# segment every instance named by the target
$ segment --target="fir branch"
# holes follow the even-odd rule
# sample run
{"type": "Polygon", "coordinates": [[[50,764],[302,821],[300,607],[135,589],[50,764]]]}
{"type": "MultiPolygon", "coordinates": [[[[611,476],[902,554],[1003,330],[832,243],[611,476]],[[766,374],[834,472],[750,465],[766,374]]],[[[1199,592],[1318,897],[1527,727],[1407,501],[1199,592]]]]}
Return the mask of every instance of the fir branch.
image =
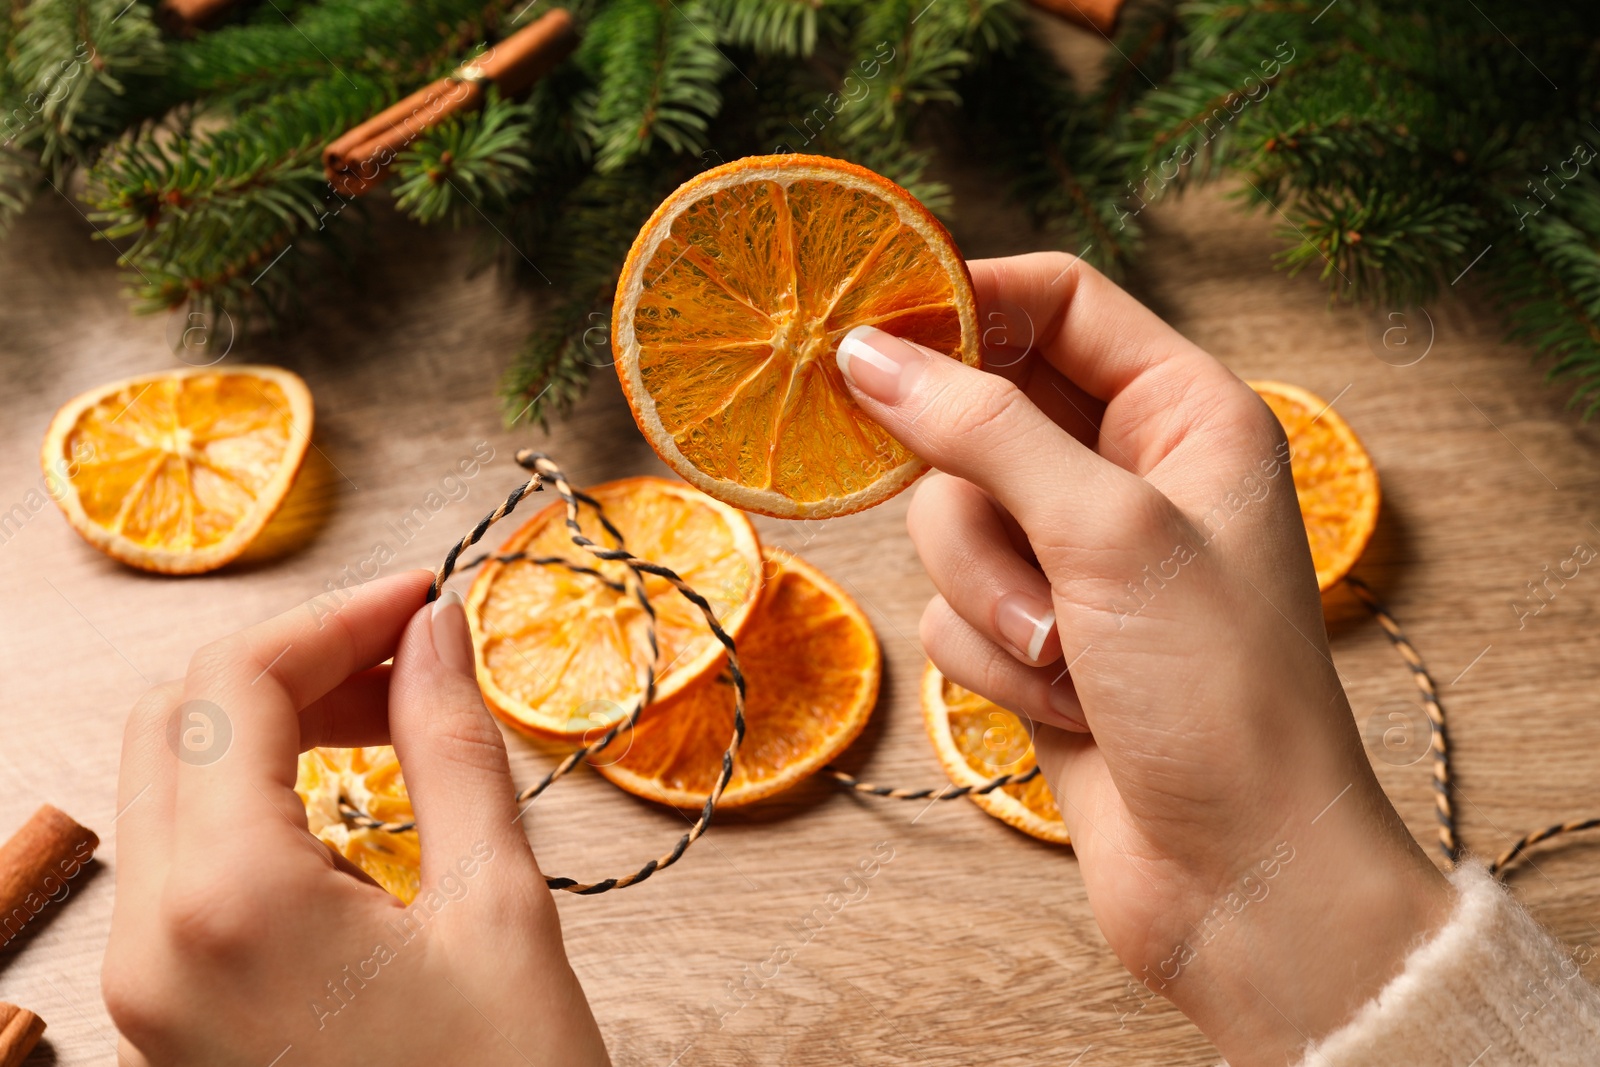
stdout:
{"type": "Polygon", "coordinates": [[[1593,417],[1600,408],[1600,180],[1582,172],[1537,213],[1529,215],[1521,202],[1507,202],[1507,213],[1519,219],[1515,239],[1501,242],[1504,254],[1489,265],[1496,297],[1507,310],[1513,338],[1530,342],[1552,362],[1549,378],[1576,384],[1569,404],[1582,407],[1584,419],[1593,417]]]}
{"type": "Polygon", "coordinates": [[[579,126],[576,103],[589,88],[587,79],[575,64],[566,64],[538,84],[528,98],[520,152],[529,162],[531,170],[519,179],[516,195],[478,205],[488,226],[481,236],[473,270],[492,262],[521,280],[549,287],[553,280],[527,258],[530,253],[543,261],[552,235],[576,190],[593,173],[587,142],[579,126]]]}
{"type": "Polygon", "coordinates": [[[623,260],[642,224],[661,199],[686,175],[658,153],[619,172],[589,174],[539,218],[549,225],[526,236],[532,251],[566,296],[523,347],[505,374],[501,390],[508,425],[524,419],[545,425],[551,413],[565,412],[583,391],[591,368],[611,365],[609,347],[611,306],[623,260]]]}
{"type": "Polygon", "coordinates": [[[605,325],[609,317],[609,292],[603,290],[584,298],[572,298],[542,317],[540,325],[519,350],[502,381],[501,394],[505,407],[505,422],[508,428],[521,422],[536,423],[548,431],[551,415],[566,415],[586,391],[592,366],[603,365],[609,346],[605,325]]]}
{"type": "Polygon", "coordinates": [[[1103,136],[1094,109],[1084,106],[1067,75],[1043,49],[1028,39],[971,70],[960,89],[967,103],[961,117],[969,138],[987,144],[990,161],[1011,178],[1011,193],[1026,206],[1034,223],[1046,231],[1058,247],[1079,255],[1111,275],[1119,275],[1139,236],[1136,197],[1129,196],[1122,157],[1103,136]]]}
{"type": "Polygon", "coordinates": [[[456,115],[426,132],[397,157],[394,168],[400,183],[393,189],[397,208],[420,223],[433,223],[448,217],[460,222],[464,199],[480,213],[487,202],[504,202],[535,170],[526,150],[533,121],[530,107],[502,100],[492,89],[483,109],[467,115],[456,115]]]}
{"type": "Polygon", "coordinates": [[[852,109],[839,135],[845,143],[863,144],[875,140],[884,143],[908,140],[919,109],[929,103],[959,103],[955,83],[973,56],[962,46],[970,26],[965,8],[949,3],[924,4],[922,0],[885,0],[865,7],[854,32],[853,68],[867,75],[872,84],[870,92],[852,109]]]}
{"type": "Polygon", "coordinates": [[[595,149],[597,169],[611,173],[650,151],[658,142],[677,154],[701,151],[710,119],[720,108],[719,80],[729,66],[711,34],[718,24],[703,0],[613,0],[593,18],[577,59],[590,73],[598,86],[582,108],[582,119],[595,149]]]}
{"type": "Polygon", "coordinates": [[[272,323],[281,320],[297,303],[305,281],[315,273],[304,256],[309,250],[294,240],[294,228],[261,212],[229,221],[208,214],[188,228],[194,240],[207,242],[205,254],[194,253],[191,246],[181,246],[177,255],[164,259],[123,257],[138,279],[132,287],[140,310],[150,312],[186,307],[215,318],[229,317],[241,333],[262,321],[272,323]]]}
{"type": "Polygon", "coordinates": [[[277,3],[264,10],[259,19],[206,34],[178,49],[169,88],[174,100],[204,100],[209,108],[235,111],[332,75],[357,81],[388,81],[396,91],[410,89],[449,72],[479,44],[497,33],[508,13],[524,6],[489,0],[328,0],[295,10],[277,3]]]}
{"type": "Polygon", "coordinates": [[[276,283],[284,276],[273,270],[274,282],[264,287],[248,282],[265,263],[303,234],[325,241],[329,224],[347,205],[327,184],[320,161],[321,145],[382,104],[390,91],[379,81],[333,76],[300,91],[269,100],[240,114],[233,124],[206,133],[148,133],[131,136],[110,149],[91,172],[87,196],[107,237],[139,235],[123,257],[140,279],[134,286],[144,310],[165,309],[196,299],[246,318],[263,311],[272,316],[282,311],[290,288],[276,283]]]}
{"type": "Polygon", "coordinates": [[[718,37],[729,45],[752,50],[758,54],[797,57],[811,56],[816,47],[818,36],[818,13],[823,0],[713,0],[708,6],[721,29],[718,37]]]}
{"type": "Polygon", "coordinates": [[[1010,49],[1021,40],[1020,8],[1014,0],[971,0],[965,3],[928,3],[909,0],[862,5],[851,35],[852,45],[836,91],[821,96],[802,121],[809,142],[815,127],[819,151],[846,157],[895,180],[937,214],[947,214],[955,207],[948,186],[926,176],[933,152],[916,140],[923,115],[936,106],[960,104],[957,82],[975,62],[997,50],[1010,49]]]}
{"type": "Polygon", "coordinates": [[[139,90],[164,69],[165,52],[147,6],[125,0],[35,0],[25,8],[7,45],[0,144],[37,153],[39,165],[59,183],[69,168],[88,162],[102,143],[155,106],[139,90]]]}
{"type": "Polygon", "coordinates": [[[1243,153],[1234,151],[1235,144],[1255,145],[1261,142],[1256,128],[1272,121],[1261,113],[1272,105],[1275,86],[1290,72],[1295,62],[1306,63],[1305,51],[1283,41],[1260,53],[1257,42],[1253,40],[1238,51],[1213,52],[1210,61],[1176,71],[1166,83],[1143,94],[1129,114],[1123,134],[1143,168],[1166,167],[1173,170],[1172,176],[1162,175],[1162,187],[1180,188],[1189,181],[1213,177],[1243,153]]]}
{"type": "Polygon", "coordinates": [[[1277,256],[1292,277],[1308,266],[1319,268],[1319,275],[1337,298],[1371,298],[1390,306],[1416,305],[1433,297],[1440,289],[1442,265],[1459,262],[1463,253],[1484,233],[1484,223],[1467,206],[1427,191],[1394,190],[1376,182],[1336,190],[1316,190],[1296,200],[1288,209],[1291,222],[1277,231],[1280,238],[1296,242],[1277,256]]]}
{"type": "Polygon", "coordinates": [[[1183,24],[1178,16],[1177,0],[1133,0],[1124,7],[1114,46],[1106,55],[1099,84],[1093,95],[1102,122],[1108,130],[1151,89],[1171,75],[1183,37],[1183,24]]]}
{"type": "Polygon", "coordinates": [[[4,236],[12,221],[26,209],[38,186],[40,177],[37,157],[20,152],[8,146],[0,146],[0,236],[4,236]]]}

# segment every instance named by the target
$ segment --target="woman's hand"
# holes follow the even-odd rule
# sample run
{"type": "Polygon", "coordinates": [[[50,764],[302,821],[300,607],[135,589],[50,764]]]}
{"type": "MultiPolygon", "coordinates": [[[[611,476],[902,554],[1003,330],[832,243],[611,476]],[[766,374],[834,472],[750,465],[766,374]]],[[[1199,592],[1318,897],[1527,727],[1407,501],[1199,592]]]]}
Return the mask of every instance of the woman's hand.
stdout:
{"type": "Polygon", "coordinates": [[[1398,972],[1410,943],[1443,923],[1452,904],[1448,884],[1414,842],[1372,775],[1330,654],[1283,433],[1267,406],[1238,378],[1092,269],[1067,255],[1046,253],[971,264],[991,372],[977,370],[866,327],[841,342],[838,361],[864,409],[939,471],[920,484],[907,523],[938,592],[921,621],[925,651],[949,678],[1035,720],[1037,754],[1067,823],[1097,919],[1113,950],[1136,977],[1187,1012],[1236,1066],[1285,1063],[1300,1045],[1333,1031],[1398,972]]]}
{"type": "Polygon", "coordinates": [[[607,1055],[582,990],[564,955],[557,912],[521,827],[503,740],[482,702],[473,675],[470,639],[458,596],[423,605],[431,574],[415,571],[365,585],[339,602],[330,595],[200,649],[183,680],[156,687],[139,702],[127,725],[120,778],[116,902],[102,980],[109,1012],[123,1035],[120,1062],[132,1064],[243,1065],[341,1063],[605,1064],[607,1055]],[[409,909],[309,834],[303,805],[294,792],[298,753],[310,747],[387,744],[393,737],[421,829],[421,891],[409,909]]]}

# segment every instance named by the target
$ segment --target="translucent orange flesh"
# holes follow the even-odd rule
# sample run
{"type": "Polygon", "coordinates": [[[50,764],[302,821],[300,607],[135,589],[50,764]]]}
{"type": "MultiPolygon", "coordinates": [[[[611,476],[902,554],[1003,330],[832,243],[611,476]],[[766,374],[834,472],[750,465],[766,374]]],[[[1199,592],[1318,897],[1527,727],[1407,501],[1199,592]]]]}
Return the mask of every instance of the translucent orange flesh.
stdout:
{"type": "Polygon", "coordinates": [[[1372,531],[1378,504],[1376,476],[1369,458],[1348,428],[1325,407],[1314,410],[1296,398],[1267,390],[1257,389],[1284,427],[1290,448],[1292,475],[1319,582],[1324,590],[1337,582],[1355,564],[1372,531]]]}
{"type": "MultiPolygon", "coordinates": [[[[538,716],[581,729],[613,723],[644,689],[650,656],[647,614],[627,584],[630,574],[622,563],[597,561],[572,542],[563,509],[556,506],[506,544],[499,553],[525,552],[530,558],[557,557],[597,570],[625,591],[563,566],[518,561],[500,566],[478,613],[482,659],[497,687],[538,716]]],[[[723,624],[752,600],[760,582],[759,561],[735,535],[724,510],[690,488],[656,479],[632,479],[591,489],[633,554],[675,571],[706,598],[723,624]]],[[[673,669],[693,664],[715,641],[700,612],[664,579],[647,574],[643,586],[656,613],[659,654],[653,658],[662,685],[673,669]]],[[[579,526],[595,542],[614,548],[617,540],[602,528],[590,506],[582,505],[579,526]]]]}
{"type": "MultiPolygon", "coordinates": [[[[740,638],[738,652],[747,683],[746,731],[723,802],[737,804],[741,793],[760,792],[763,783],[800,780],[833,758],[860,731],[876,695],[878,658],[875,637],[860,615],[801,572],[773,557],[782,568],[769,578],[758,612],[740,638]]],[[[733,727],[734,695],[731,677],[725,671],[703,679],[658,713],[649,714],[619,745],[620,758],[603,753],[594,760],[609,777],[647,781],[675,794],[674,802],[702,802],[714,785],[733,727]]]]}
{"type": "Polygon", "coordinates": [[[420,877],[420,846],[416,830],[397,833],[351,827],[340,814],[339,800],[342,795],[359,809],[383,821],[409,821],[413,811],[394,751],[389,745],[350,749],[316,748],[301,754],[295,790],[307,808],[308,829],[373,878],[383,888],[409,905],[418,893],[420,877]]]}
{"type": "MultiPolygon", "coordinates": [[[[953,743],[969,767],[984,779],[1011,774],[1024,774],[1036,765],[1030,732],[1016,715],[946,679],[941,684],[953,743]]],[[[1028,782],[1004,786],[998,791],[1011,795],[1040,818],[1059,823],[1062,817],[1055,801],[1042,777],[1036,777],[1028,782]]]]}
{"type": "Polygon", "coordinates": [[[853,327],[870,323],[946,354],[961,347],[961,327],[950,278],[921,235],[901,222],[893,204],[869,192],[809,178],[786,185],[764,179],[726,188],[692,203],[676,220],[649,262],[633,325],[639,346],[639,371],[663,425],[687,460],[709,474],[806,502],[857,492],[914,457],[861,412],[845,388],[833,354],[840,338],[853,327]]]}
{"type": "Polygon", "coordinates": [[[66,458],[79,460],[72,482],[88,520],[141,546],[179,551],[205,548],[224,540],[257,505],[258,494],[280,469],[289,446],[293,423],[289,401],[277,383],[241,373],[160,379],[130,387],[106,396],[83,412],[65,439],[66,458]]]}

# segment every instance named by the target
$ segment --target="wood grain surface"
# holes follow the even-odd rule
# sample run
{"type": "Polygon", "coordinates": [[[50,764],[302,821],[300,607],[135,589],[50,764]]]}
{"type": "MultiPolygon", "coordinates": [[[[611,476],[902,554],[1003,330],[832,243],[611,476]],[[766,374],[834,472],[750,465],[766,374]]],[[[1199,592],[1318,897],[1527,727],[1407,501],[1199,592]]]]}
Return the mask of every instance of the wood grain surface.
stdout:
{"type": "MultiPolygon", "coordinates": [[[[602,368],[580,409],[549,432],[503,430],[491,387],[534,318],[526,298],[487,273],[468,278],[471,238],[418,230],[378,212],[354,280],[306,296],[310,320],[295,333],[238,346],[228,359],[277,362],[305,376],[318,404],[315,446],[287,507],[246,561],[209,576],[176,580],[129,571],[86,546],[50,504],[5,531],[0,551],[0,834],[49,801],[99,832],[107,843],[68,899],[0,959],[0,998],[37,1010],[51,1027],[30,1065],[112,1063],[115,1035],[100,1001],[97,978],[113,899],[115,783],[123,715],[146,686],[180,674],[196,646],[306,600],[386,544],[395,557],[385,572],[437,563],[447,546],[518,479],[511,454],[523,444],[551,450],[581,484],[663,469],[634,430],[611,371],[602,368]],[[483,441],[495,455],[456,498],[405,540],[392,527],[483,441]]],[[[618,1064],[1184,1064],[1216,1062],[1206,1040],[1166,1003],[1137,996],[1097,930],[1072,853],[1020,836],[965,801],[924,806],[858,798],[816,781],[748,812],[726,815],[677,868],[626,892],[559,900],[570,952],[618,1064]],[[875,850],[892,856],[864,886],[844,881],[875,850]],[[775,972],[763,962],[785,944],[794,958],[775,972]],[[838,890],[851,901],[835,913],[824,902],[838,890]]],[[[1473,851],[1491,855],[1528,828],[1600,809],[1600,574],[1585,568],[1532,617],[1513,608],[1581,543],[1599,547],[1600,426],[1583,426],[1488,313],[1469,273],[1440,304],[1400,319],[1329,305],[1321,284],[1273,271],[1275,215],[1244,216],[1215,191],[1147,211],[1149,247],[1131,287],[1168,320],[1243,375],[1295,381],[1332,400],[1369,445],[1386,490],[1381,524],[1359,572],[1391,603],[1442,684],[1457,753],[1462,835],[1473,851]]],[[[78,392],[122,376],[176,366],[165,319],[130,317],[111,255],[66,201],[49,193],[1,246],[0,512],[40,487],[37,449],[53,409],[78,392]]],[[[886,654],[885,684],[873,724],[845,761],[870,779],[913,786],[942,780],[917,714],[918,618],[932,590],[903,531],[907,495],[865,514],[822,523],[758,522],[763,538],[804,555],[841,581],[868,612],[886,654]]],[[[683,816],[631,798],[583,771],[540,800],[527,825],[546,871],[586,878],[629,871],[685,829],[683,816]]],[[[1518,894],[1568,943],[1600,945],[1600,842],[1591,837],[1545,847],[1515,879],[1518,894]]],[[[1335,659],[1359,720],[1417,705],[1408,674],[1377,628],[1345,594],[1328,601],[1335,659]]],[[[958,242],[972,257],[1022,252],[1039,244],[981,176],[956,170],[958,242]]],[[[1380,778],[1418,837],[1433,848],[1427,764],[1378,765],[1380,778]]],[[[508,737],[520,781],[552,763],[551,752],[508,737]]]]}

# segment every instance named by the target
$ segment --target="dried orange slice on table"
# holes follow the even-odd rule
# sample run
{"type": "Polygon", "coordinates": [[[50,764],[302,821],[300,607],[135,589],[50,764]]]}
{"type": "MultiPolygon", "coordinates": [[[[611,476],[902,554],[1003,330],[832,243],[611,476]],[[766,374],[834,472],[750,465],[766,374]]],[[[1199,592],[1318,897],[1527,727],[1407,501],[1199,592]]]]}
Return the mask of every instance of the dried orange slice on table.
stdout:
{"type": "Polygon", "coordinates": [[[877,504],[905,488],[926,466],[858,409],[834,361],[838,340],[856,325],[877,326],[977,366],[980,347],[974,297],[966,266],[945,228],[904,189],[862,167],[822,156],[784,155],[745,158],[711,169],[681,186],[650,217],[631,248],[619,280],[613,317],[613,349],[624,392],[644,436],[668,465],[704,492],[747,510],[785,518],[815,518],[851,513],[877,504]]]}
{"type": "MultiPolygon", "coordinates": [[[[622,562],[600,561],[571,541],[564,505],[558,500],[524,523],[495,555],[526,554],[527,560],[486,562],[467,599],[466,610],[475,645],[478,682],[490,708],[509,725],[537,736],[571,741],[593,736],[622,717],[644,690],[651,661],[648,618],[634,591],[632,573],[622,562]],[[607,582],[558,564],[532,562],[553,556],[600,572],[607,582]]],[[[750,617],[762,585],[760,545],[748,516],[682,483],[662,478],[639,477],[604,483],[585,492],[600,504],[633,555],[673,570],[709,601],[720,625],[736,639],[750,617]]],[[[662,702],[718,667],[725,654],[699,611],[665,579],[646,574],[643,589],[657,616],[656,699],[662,702]]],[[[580,505],[580,528],[596,543],[615,548],[617,539],[603,529],[591,505],[580,505]]]]}
{"type": "Polygon", "coordinates": [[[350,826],[341,817],[339,805],[341,794],[359,809],[386,823],[412,820],[413,810],[394,750],[389,745],[363,748],[315,748],[300,754],[295,790],[306,807],[309,831],[373,878],[379,885],[409,905],[416,896],[420,879],[420,846],[416,830],[394,833],[350,826]]]}
{"type": "Polygon", "coordinates": [[[1366,450],[1344,419],[1327,403],[1307,390],[1280,382],[1254,381],[1248,383],[1267,403],[1285,429],[1289,445],[1292,475],[1314,562],[1319,589],[1326,592],[1345,577],[1362,555],[1375,529],[1381,497],[1377,473],[1366,450]]]}
{"type": "Polygon", "coordinates": [[[228,368],[192,368],[124,380],[84,393],[60,408],[48,428],[40,457],[49,485],[69,524],[93,546],[130,566],[161,573],[190,574],[212,570],[236,558],[261,531],[288,493],[310,442],[314,405],[300,377],[275,367],[242,365],[228,368]]]}
{"type": "MultiPolygon", "coordinates": [[[[937,756],[952,784],[980,786],[999,776],[1025,774],[1036,765],[1030,730],[1017,715],[950,681],[930,661],[924,671],[922,697],[925,725],[937,756]]],[[[1025,783],[1008,785],[986,794],[969,794],[970,799],[989,814],[1034,837],[1061,845],[1071,843],[1058,808],[1041,775],[1025,783]]]]}
{"type": "MultiPolygon", "coordinates": [[[[816,772],[852,743],[864,727],[876,702],[881,666],[880,648],[865,615],[847,594],[809,563],[783,551],[766,550],[767,580],[757,611],[738,641],[738,653],[747,684],[746,734],[734,764],[734,773],[719,803],[722,808],[738,808],[782,791],[816,772]]],[[[734,696],[731,678],[721,670],[702,678],[666,705],[648,712],[632,733],[616,742],[620,757],[602,753],[590,762],[601,775],[636,796],[682,807],[700,807],[708,797],[719,774],[733,726],[734,696]]]]}

